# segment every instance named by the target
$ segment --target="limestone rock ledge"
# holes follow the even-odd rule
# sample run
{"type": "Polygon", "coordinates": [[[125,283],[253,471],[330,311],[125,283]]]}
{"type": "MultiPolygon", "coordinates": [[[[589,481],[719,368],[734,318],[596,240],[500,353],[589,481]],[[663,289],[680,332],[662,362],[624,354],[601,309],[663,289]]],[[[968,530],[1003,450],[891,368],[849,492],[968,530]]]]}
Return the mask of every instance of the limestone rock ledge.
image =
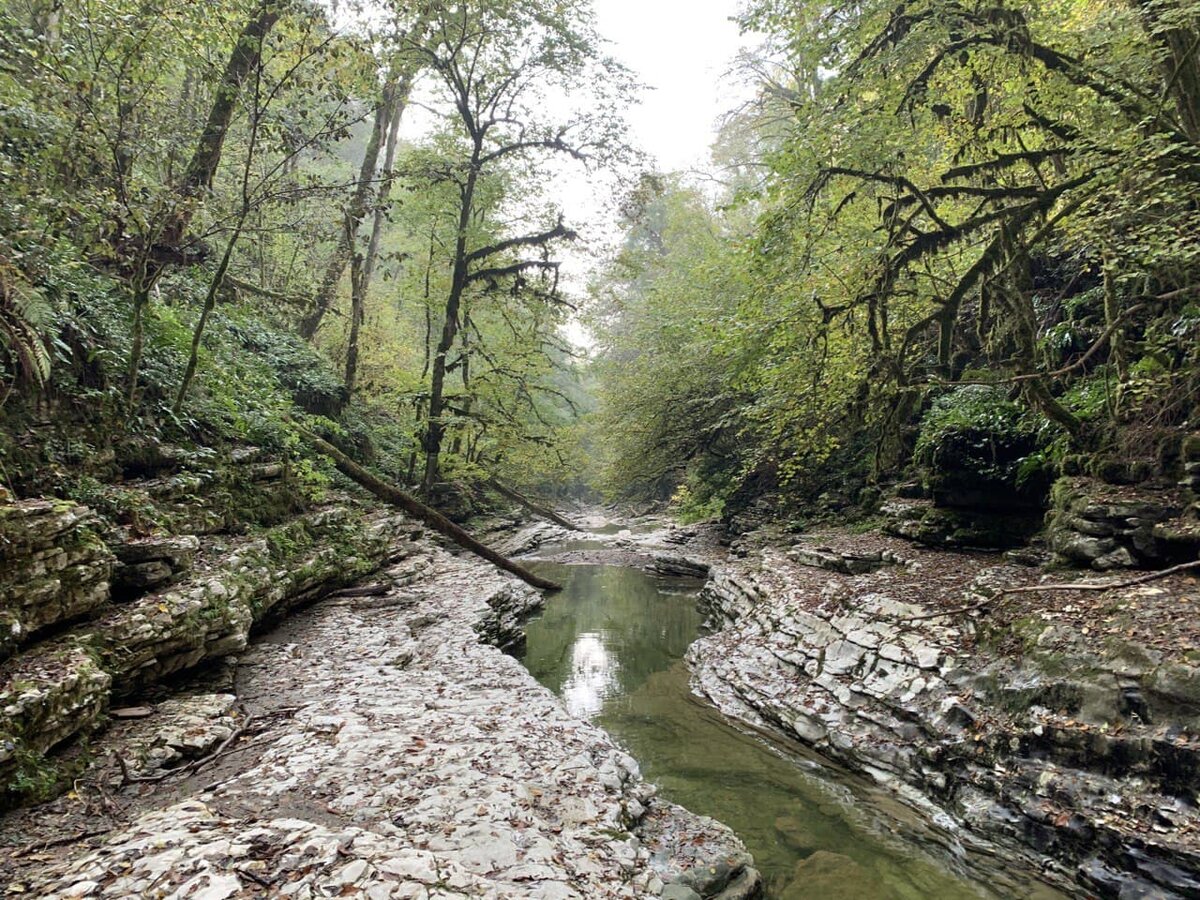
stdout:
{"type": "Polygon", "coordinates": [[[663,897],[748,900],[759,895],[758,878],[743,847],[728,828],[659,800],[631,759],[601,729],[575,718],[514,659],[480,639],[503,640],[510,630],[480,625],[483,621],[514,622],[541,603],[537,593],[473,561],[426,548],[434,566],[416,590],[401,588],[381,599],[315,604],[251,646],[239,659],[238,700],[271,727],[254,738],[256,750],[208,786],[182,798],[165,798],[96,848],[75,852],[22,881],[27,892],[44,897],[202,896],[214,900],[243,896],[407,898],[544,898],[550,900],[663,897]]]}
{"type": "Polygon", "coordinates": [[[1052,548],[1062,562],[1102,570],[1143,567],[1160,568],[1171,563],[1193,560],[1200,549],[1200,531],[1195,510],[1188,511],[1189,491],[1176,488],[1152,488],[1109,485],[1094,479],[1066,476],[1054,486],[1054,506],[1049,517],[1047,535],[1052,548]]]}
{"type": "Polygon", "coordinates": [[[0,661],[9,656],[21,645],[45,628],[89,614],[106,602],[115,558],[99,535],[99,518],[86,507],[62,500],[28,500],[0,504],[0,661]]]}
{"type": "MultiPolygon", "coordinates": [[[[909,563],[855,576],[799,565],[781,548],[767,547],[757,554],[716,567],[702,597],[720,631],[695,643],[688,654],[696,688],[729,715],[782,732],[890,788],[968,847],[1001,846],[1055,883],[1082,885],[1099,897],[1150,896],[1168,898],[1200,896],[1200,816],[1193,801],[1200,787],[1200,679],[1194,666],[1158,651],[1088,635],[1092,612],[1071,624],[1061,599],[1043,616],[1032,614],[1001,635],[979,634],[969,616],[930,618],[929,613],[984,602],[1003,588],[1033,581],[1037,573],[985,555],[916,550],[896,544],[909,563]],[[1027,641],[1020,656],[998,651],[987,639],[1027,641]]],[[[1126,603],[1154,618],[1157,601],[1172,609],[1187,599],[1149,587],[1126,603]]],[[[857,537],[843,533],[840,546],[853,546],[857,537]]],[[[1003,886],[1010,873],[997,871],[997,883],[1003,886]]]]}
{"type": "MultiPolygon", "coordinates": [[[[0,667],[0,796],[24,794],[31,773],[40,770],[40,756],[68,739],[94,730],[102,720],[110,695],[120,696],[210,659],[244,650],[253,626],[327,590],[352,583],[379,567],[388,556],[394,538],[413,527],[400,517],[390,515],[365,517],[361,511],[345,507],[331,507],[303,516],[232,546],[225,554],[217,554],[182,584],[126,604],[110,604],[97,618],[23,652],[0,667]]],[[[81,522],[85,518],[71,510],[59,514],[81,522]]]]}

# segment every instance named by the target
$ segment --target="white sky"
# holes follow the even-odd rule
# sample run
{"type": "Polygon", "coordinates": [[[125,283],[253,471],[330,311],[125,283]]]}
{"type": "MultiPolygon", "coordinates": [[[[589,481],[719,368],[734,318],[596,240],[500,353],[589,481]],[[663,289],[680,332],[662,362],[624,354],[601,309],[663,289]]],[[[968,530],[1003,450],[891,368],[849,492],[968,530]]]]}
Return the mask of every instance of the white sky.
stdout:
{"type": "MultiPolygon", "coordinates": [[[[737,53],[745,43],[731,17],[736,14],[739,0],[594,0],[599,32],[612,43],[611,54],[632,70],[636,79],[645,86],[640,103],[628,111],[631,143],[648,154],[661,172],[707,170],[720,118],[747,98],[750,90],[730,73],[737,53]]],[[[610,198],[595,195],[607,185],[566,174],[562,200],[570,221],[581,231],[582,246],[569,252],[563,262],[566,284],[582,288],[592,270],[614,249],[617,236],[610,198]]],[[[590,348],[594,340],[576,320],[566,326],[565,336],[580,348],[590,348]]]]}
{"type": "Polygon", "coordinates": [[[729,20],[737,12],[738,0],[595,0],[599,31],[613,43],[612,54],[634,71],[638,79],[653,90],[647,91],[642,104],[629,113],[634,142],[653,155],[664,172],[706,166],[718,118],[743,100],[746,92],[727,74],[742,43],[736,24],[729,20]]]}

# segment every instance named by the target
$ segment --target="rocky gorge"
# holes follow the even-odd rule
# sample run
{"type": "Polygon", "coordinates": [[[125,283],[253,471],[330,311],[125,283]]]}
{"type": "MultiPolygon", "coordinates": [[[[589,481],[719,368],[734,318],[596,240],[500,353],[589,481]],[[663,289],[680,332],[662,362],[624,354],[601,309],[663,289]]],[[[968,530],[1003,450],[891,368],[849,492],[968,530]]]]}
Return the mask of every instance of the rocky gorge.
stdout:
{"type": "MultiPolygon", "coordinates": [[[[22,713],[21,747],[52,747],[109,712],[114,725],[95,739],[74,789],[45,805],[11,813],[3,823],[9,892],[45,896],[311,897],[344,894],[374,897],[716,897],[731,900],[757,895],[758,877],[738,839],[725,827],[657,798],[634,761],[600,730],[569,716],[556,699],[498,648],[520,640],[520,623],[541,604],[540,594],[476,562],[452,557],[410,526],[388,519],[380,591],[325,600],[248,646],[248,629],[180,642],[160,636],[149,651],[112,672],[85,647],[77,652],[91,664],[27,687],[9,680],[6,714],[22,713]],[[186,667],[202,657],[229,659],[166,695],[137,695],[141,706],[109,707],[114,680],[124,697],[170,670],[186,667]]],[[[49,649],[16,657],[17,672],[37,672],[33,659],[69,657],[53,642],[49,649]]],[[[249,594],[282,596],[287,580],[277,571],[249,594]]],[[[183,591],[196,602],[224,593],[235,607],[241,594],[211,587],[183,591]]],[[[253,544],[241,552],[254,561],[253,544]]]]}
{"type": "MultiPolygon", "coordinates": [[[[1,513],[0,588],[6,625],[0,668],[5,729],[0,761],[10,801],[61,792],[51,801],[11,812],[3,821],[9,890],[42,896],[668,897],[743,900],[761,895],[762,882],[742,842],[725,826],[658,797],[632,756],[598,726],[572,715],[511,656],[544,596],[476,560],[451,554],[419,525],[347,493],[301,504],[291,472],[253,456],[231,457],[209,475],[181,466],[148,482],[130,482],[102,513],[74,500],[6,500],[1,513]],[[241,478],[273,502],[234,509],[222,487],[241,478]],[[157,523],[150,533],[111,511],[133,507],[157,523]]],[[[899,803],[891,827],[994,896],[1194,897],[1200,895],[1200,745],[1195,736],[1200,714],[1200,591],[1190,569],[1088,582],[1045,563],[1086,563],[1103,570],[1186,559],[1194,485],[1152,495],[1073,478],[1057,489],[1045,547],[979,550],[902,525],[917,500],[885,501],[883,523],[786,531],[770,520],[743,530],[580,515],[583,534],[516,515],[473,523],[501,553],[538,556],[549,544],[558,563],[633,567],[698,584],[710,629],[686,651],[693,689],[759,739],[814,750],[825,767],[869,780],[899,803]],[[1070,553],[1100,536],[1087,561],[1070,553]]],[[[849,897],[866,876],[853,861],[824,849],[797,868],[795,884],[842,884],[849,897]]]]}

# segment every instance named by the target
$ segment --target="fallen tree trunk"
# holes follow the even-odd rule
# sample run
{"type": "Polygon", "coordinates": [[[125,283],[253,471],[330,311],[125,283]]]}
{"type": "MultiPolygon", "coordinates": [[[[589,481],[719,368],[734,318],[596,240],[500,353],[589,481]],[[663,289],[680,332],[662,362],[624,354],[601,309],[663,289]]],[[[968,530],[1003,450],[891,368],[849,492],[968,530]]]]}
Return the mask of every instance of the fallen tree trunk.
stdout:
{"type": "Polygon", "coordinates": [[[568,529],[573,531],[582,532],[584,529],[548,508],[533,501],[515,490],[504,485],[495,479],[490,479],[486,484],[503,496],[520,504],[536,515],[568,529]]]}
{"type": "Polygon", "coordinates": [[[301,432],[317,451],[330,458],[342,473],[377,497],[404,510],[423,522],[429,527],[451,539],[457,544],[535,587],[553,591],[561,590],[561,585],[541,577],[481,543],[463,529],[432,508],[427,506],[405,491],[382,480],[356,463],[330,443],[308,432],[301,432]]]}

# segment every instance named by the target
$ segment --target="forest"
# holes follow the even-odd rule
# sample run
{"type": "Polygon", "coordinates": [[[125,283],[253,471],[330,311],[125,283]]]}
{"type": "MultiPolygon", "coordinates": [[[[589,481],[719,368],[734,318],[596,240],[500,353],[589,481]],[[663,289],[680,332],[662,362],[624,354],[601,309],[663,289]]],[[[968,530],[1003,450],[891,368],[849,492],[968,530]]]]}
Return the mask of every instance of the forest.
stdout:
{"type": "MultiPolygon", "coordinates": [[[[617,750],[598,776],[621,806],[595,833],[628,832],[676,869],[616,855],[537,894],[540,875],[498,874],[505,853],[473,832],[456,844],[498,854],[487,866],[428,840],[443,875],[402,896],[826,897],[823,878],[850,897],[1200,896],[1200,594],[1200,121],[1200,0],[752,0],[697,5],[696,16],[733,20],[742,41],[724,76],[746,89],[715,125],[705,167],[668,171],[638,141],[629,117],[653,90],[603,29],[594,0],[0,0],[0,806],[27,811],[100,784],[87,814],[114,817],[111,789],[141,790],[210,764],[204,753],[131,769],[132,751],[92,749],[171,702],[167,684],[246,652],[288,613],[325,596],[372,609],[444,592],[452,610],[311,632],[405,661],[415,696],[441,695],[457,668],[419,668],[419,629],[451,626],[512,651],[524,620],[545,602],[446,552],[463,546],[534,586],[574,597],[593,565],[642,567],[657,577],[710,579],[698,596],[712,635],[683,611],[661,666],[692,666],[676,686],[752,729],[778,731],[868,780],[895,788],[920,818],[939,808],[980,842],[982,863],[933,850],[928,876],[798,837],[784,808],[762,846],[739,810],[695,808],[734,827],[726,838],[650,797],[617,750]],[[678,860],[704,856],[745,860],[702,883],[678,860]]],[[[276,896],[285,881],[316,896],[374,894],[382,849],[349,881],[345,840],[324,869],[285,868],[286,831],[241,833],[232,813],[149,808],[144,796],[125,808],[204,833],[279,853],[202,870],[163,860],[171,887],[112,874],[149,851],[69,812],[0,823],[30,860],[0,869],[22,893],[55,896],[276,896]],[[80,894],[30,847],[71,852],[80,833],[97,866],[80,894]]],[[[217,761],[287,721],[226,705],[204,751],[217,761]]],[[[543,647],[530,644],[527,669],[571,704],[543,647]]],[[[484,694],[508,677],[488,655],[461,682],[484,694]]],[[[360,796],[325,793],[322,809],[359,810],[360,796]]],[[[611,728],[636,757],[643,734],[611,728]]],[[[429,732],[474,721],[470,705],[429,732]]],[[[554,867],[585,852],[556,842],[554,867]]],[[[354,779],[329,767],[326,787],[354,779]]]]}
{"type": "MultiPolygon", "coordinates": [[[[5,9],[3,303],[5,414],[58,397],[88,422],[134,434],[208,435],[288,445],[290,406],[420,491],[500,477],[534,488],[675,500],[692,516],[730,513],[765,492],[812,499],[835,468],[858,491],[937,451],[939,428],[999,429],[1020,447],[1020,480],[1034,485],[1071,466],[1124,465],[1134,474],[1154,468],[1194,409],[1196,347],[1195,174],[1200,66],[1190,45],[1194,11],[1187,3],[1057,3],[1039,9],[874,3],[846,12],[803,3],[748,4],[739,21],[763,42],[738,62],[758,84],[755,100],[729,113],[714,149],[718,186],[644,169],[622,133],[622,107],[636,101],[637,83],[606,51],[584,4],[381,7],[340,23],[318,4],[26,3],[5,9]],[[552,172],[565,162],[606,176],[619,201],[620,246],[584,278],[560,279],[562,257],[589,227],[554,202],[552,172]],[[572,316],[591,327],[590,354],[562,337],[572,316]],[[416,112],[428,122],[418,141],[401,138],[400,123],[416,112]]],[[[6,447],[7,480],[18,487],[35,462],[6,447]]],[[[89,457],[86,438],[60,460],[89,457]]]]}

